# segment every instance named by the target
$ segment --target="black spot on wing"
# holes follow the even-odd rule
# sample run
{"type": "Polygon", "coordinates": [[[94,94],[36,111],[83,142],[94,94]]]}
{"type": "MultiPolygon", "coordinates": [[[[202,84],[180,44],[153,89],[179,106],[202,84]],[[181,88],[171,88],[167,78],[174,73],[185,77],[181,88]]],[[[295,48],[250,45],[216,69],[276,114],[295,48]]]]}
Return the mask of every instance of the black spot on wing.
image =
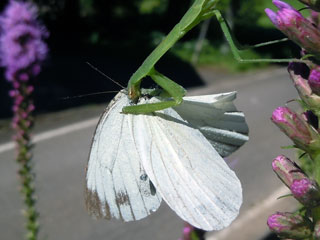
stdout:
{"type": "Polygon", "coordinates": [[[156,189],[152,182],[150,180],[149,182],[151,195],[153,196],[156,195],[156,189]]]}
{"type": "Polygon", "coordinates": [[[116,200],[117,205],[129,205],[129,198],[127,194],[128,193],[121,192],[117,192],[116,199],[116,200]]]}

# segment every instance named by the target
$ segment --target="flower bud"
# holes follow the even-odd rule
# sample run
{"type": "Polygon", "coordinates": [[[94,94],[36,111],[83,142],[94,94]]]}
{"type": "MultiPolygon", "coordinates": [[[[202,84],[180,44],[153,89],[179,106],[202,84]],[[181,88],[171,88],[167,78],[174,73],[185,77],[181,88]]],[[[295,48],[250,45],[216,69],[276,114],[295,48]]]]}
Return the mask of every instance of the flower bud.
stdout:
{"type": "Polygon", "coordinates": [[[318,57],[320,57],[320,30],[316,27],[298,11],[288,4],[279,0],[273,0],[274,5],[280,10],[276,13],[269,9],[265,9],[266,13],[274,25],[287,36],[291,40],[303,48],[308,52],[313,54],[318,57]]]}
{"type": "Polygon", "coordinates": [[[274,159],[272,163],[272,167],[275,172],[280,179],[291,191],[293,195],[299,202],[308,207],[314,207],[320,205],[320,191],[319,187],[315,181],[310,180],[306,174],[292,161],[288,158],[282,155],[280,155],[274,159]]]}
{"type": "Polygon", "coordinates": [[[305,64],[301,63],[290,63],[288,69],[290,76],[294,83],[300,97],[308,106],[311,109],[319,111],[320,109],[320,96],[317,96],[319,95],[313,93],[311,88],[309,84],[308,83],[309,70],[305,64]]]}
{"type": "Polygon", "coordinates": [[[285,212],[286,213],[277,212],[269,217],[267,221],[267,223],[271,231],[275,233],[281,238],[303,239],[308,238],[311,236],[312,232],[312,226],[311,222],[307,219],[304,218],[299,215],[295,215],[291,213],[285,212]]]}
{"type": "Polygon", "coordinates": [[[293,195],[299,202],[308,207],[315,207],[320,205],[320,194],[319,187],[316,182],[311,180],[307,178],[302,178],[304,179],[295,179],[291,185],[290,188],[293,195]]]}
{"type": "Polygon", "coordinates": [[[294,112],[288,107],[278,107],[273,112],[271,120],[294,142],[296,146],[307,151],[309,148],[313,148],[317,146],[320,147],[320,143],[319,138],[317,133],[301,116],[294,112]]]}
{"type": "Polygon", "coordinates": [[[320,1],[318,0],[298,0],[301,2],[305,4],[311,8],[312,9],[316,11],[320,11],[320,1]]]}
{"type": "Polygon", "coordinates": [[[302,179],[307,178],[307,177],[299,167],[292,161],[288,158],[283,155],[278,155],[272,162],[272,167],[274,171],[280,179],[286,186],[290,188],[291,185],[293,184],[294,180],[298,180],[302,179]]]}

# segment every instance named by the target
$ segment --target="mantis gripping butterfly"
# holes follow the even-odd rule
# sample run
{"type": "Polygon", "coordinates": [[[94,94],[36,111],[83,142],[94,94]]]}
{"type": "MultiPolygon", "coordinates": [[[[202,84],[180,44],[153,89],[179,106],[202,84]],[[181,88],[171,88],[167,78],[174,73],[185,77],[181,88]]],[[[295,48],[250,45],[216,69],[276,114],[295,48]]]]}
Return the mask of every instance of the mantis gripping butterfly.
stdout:
{"type": "Polygon", "coordinates": [[[149,56],[129,80],[128,89],[120,91],[107,108],[101,117],[95,132],[90,151],[86,177],[86,203],[88,211],[96,217],[121,219],[125,221],[141,220],[159,208],[162,198],[183,219],[196,227],[206,230],[219,230],[229,225],[238,214],[242,201],[242,190],[240,182],[236,175],[227,165],[222,157],[228,156],[247,141],[248,128],[243,113],[237,111],[233,103],[236,96],[235,92],[211,95],[191,97],[184,97],[186,92],[184,88],[155,70],[154,65],[168,49],[185,34],[200,22],[214,15],[216,0],[197,0],[181,20],[161,43],[149,56]],[[148,76],[162,89],[140,89],[141,81],[148,76]]]}

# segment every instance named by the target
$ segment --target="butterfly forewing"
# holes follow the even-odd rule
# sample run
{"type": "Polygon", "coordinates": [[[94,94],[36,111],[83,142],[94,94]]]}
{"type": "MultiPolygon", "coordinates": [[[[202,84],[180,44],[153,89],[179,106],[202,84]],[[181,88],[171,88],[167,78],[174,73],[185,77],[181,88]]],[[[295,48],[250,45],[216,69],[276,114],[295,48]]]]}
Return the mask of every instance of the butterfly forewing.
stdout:
{"type": "Polygon", "coordinates": [[[141,219],[149,215],[159,207],[161,202],[161,198],[150,185],[150,180],[141,163],[140,158],[137,152],[132,133],[129,129],[129,119],[127,115],[121,113],[123,107],[129,105],[129,101],[125,93],[120,92],[109,105],[101,117],[99,122],[95,131],[88,162],[86,177],[86,205],[89,212],[96,217],[111,218],[121,219],[125,221],[129,221],[141,219]]]}
{"type": "Polygon", "coordinates": [[[226,93],[193,97],[185,97],[183,103],[175,107],[174,108],[181,117],[188,122],[191,126],[200,130],[202,134],[206,137],[211,144],[219,153],[222,157],[226,157],[235,151],[245,143],[248,139],[248,127],[245,121],[245,117],[243,113],[238,111],[232,102],[236,97],[236,92],[229,92],[231,93],[226,93]]]}

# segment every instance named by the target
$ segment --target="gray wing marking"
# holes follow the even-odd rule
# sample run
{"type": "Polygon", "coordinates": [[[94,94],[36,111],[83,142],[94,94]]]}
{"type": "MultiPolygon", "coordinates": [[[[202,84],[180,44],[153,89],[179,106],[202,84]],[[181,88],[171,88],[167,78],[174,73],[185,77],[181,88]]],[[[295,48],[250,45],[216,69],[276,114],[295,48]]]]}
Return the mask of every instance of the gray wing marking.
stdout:
{"type": "Polygon", "coordinates": [[[183,103],[175,107],[174,108],[181,117],[188,122],[191,126],[200,130],[222,157],[226,157],[235,151],[245,143],[248,139],[248,134],[249,130],[245,120],[245,117],[243,113],[238,111],[232,101],[236,98],[236,92],[230,92],[232,93],[227,93],[194,97],[185,97],[183,103]]]}

